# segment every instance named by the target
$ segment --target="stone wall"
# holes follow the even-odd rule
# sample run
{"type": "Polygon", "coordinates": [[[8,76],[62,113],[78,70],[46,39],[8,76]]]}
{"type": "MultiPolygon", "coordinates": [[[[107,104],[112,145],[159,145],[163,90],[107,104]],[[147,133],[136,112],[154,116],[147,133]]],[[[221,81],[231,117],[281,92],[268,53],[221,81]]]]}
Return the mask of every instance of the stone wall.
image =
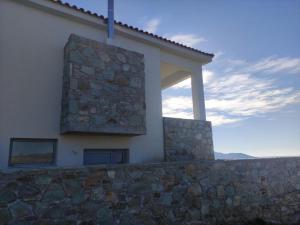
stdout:
{"type": "Polygon", "coordinates": [[[146,133],[145,114],[146,114],[145,89],[144,55],[121,48],[94,41],[72,34],[65,48],[62,109],[61,122],[61,133],[77,132],[84,133],[119,134],[140,135],[146,133]]]}
{"type": "Polygon", "coordinates": [[[213,143],[212,134],[212,129],[211,122],[207,121],[197,120],[183,119],[163,117],[164,136],[165,161],[184,161],[188,160],[201,159],[210,160],[214,159],[213,143]]]}
{"type": "Polygon", "coordinates": [[[280,159],[270,159],[235,161],[210,161],[178,162],[143,165],[127,165],[70,169],[49,169],[25,171],[12,171],[0,172],[0,225],[13,224],[34,225],[49,224],[53,225],[84,224],[159,225],[175,225],[236,224],[243,225],[252,220],[259,218],[272,223],[289,225],[300,223],[300,158],[284,158],[280,159]]]}

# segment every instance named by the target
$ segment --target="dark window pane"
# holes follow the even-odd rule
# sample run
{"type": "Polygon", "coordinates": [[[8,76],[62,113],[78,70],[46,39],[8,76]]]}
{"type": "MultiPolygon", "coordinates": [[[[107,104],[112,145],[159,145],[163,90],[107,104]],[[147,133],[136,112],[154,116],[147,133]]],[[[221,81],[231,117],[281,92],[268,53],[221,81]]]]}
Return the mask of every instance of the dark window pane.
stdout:
{"type": "Polygon", "coordinates": [[[107,164],[117,164],[126,163],[127,161],[127,149],[87,149],[85,150],[84,151],[84,165],[88,165],[107,164]]]}
{"type": "Polygon", "coordinates": [[[87,165],[107,164],[110,163],[110,152],[108,151],[103,151],[87,150],[84,154],[84,164],[87,165]]]}
{"type": "Polygon", "coordinates": [[[120,164],[124,162],[123,156],[123,152],[121,151],[115,151],[117,152],[112,151],[111,154],[111,163],[114,164],[120,164]]]}
{"type": "Polygon", "coordinates": [[[54,156],[56,143],[55,139],[54,141],[37,140],[31,139],[21,139],[23,140],[16,139],[12,139],[11,147],[11,151],[10,164],[13,165],[24,164],[22,165],[29,164],[53,164],[54,162],[54,156]]]}

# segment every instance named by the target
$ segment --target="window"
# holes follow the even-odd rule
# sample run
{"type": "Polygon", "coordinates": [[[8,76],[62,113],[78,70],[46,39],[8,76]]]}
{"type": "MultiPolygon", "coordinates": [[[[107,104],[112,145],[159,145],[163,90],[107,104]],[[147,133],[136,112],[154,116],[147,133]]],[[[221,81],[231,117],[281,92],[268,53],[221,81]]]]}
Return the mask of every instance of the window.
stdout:
{"type": "Polygon", "coordinates": [[[35,165],[52,165],[55,163],[55,159],[57,140],[51,139],[36,139],[12,138],[10,144],[10,151],[9,164],[10,166],[35,165]]]}
{"type": "Polygon", "coordinates": [[[128,149],[88,149],[84,150],[84,165],[89,165],[108,164],[121,164],[128,163],[128,149]]]}

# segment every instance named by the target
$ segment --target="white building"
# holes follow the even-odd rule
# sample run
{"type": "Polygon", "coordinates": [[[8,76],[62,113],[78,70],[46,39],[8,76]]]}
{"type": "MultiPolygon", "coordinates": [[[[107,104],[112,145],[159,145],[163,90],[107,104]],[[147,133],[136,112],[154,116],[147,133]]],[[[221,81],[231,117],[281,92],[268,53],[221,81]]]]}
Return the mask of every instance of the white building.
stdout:
{"type": "MultiPolygon", "coordinates": [[[[181,139],[184,145],[184,137],[179,133],[171,131],[177,123],[179,129],[198,129],[203,126],[203,131],[191,130],[190,134],[197,133],[195,137],[195,146],[180,145],[182,149],[186,148],[182,155],[190,151],[197,151],[200,159],[203,155],[203,146],[207,145],[212,154],[211,125],[206,122],[202,74],[202,66],[212,61],[212,55],[178,44],[118,22],[114,25],[115,33],[114,37],[108,40],[106,20],[102,17],[53,0],[0,0],[0,152],[0,168],[35,165],[78,166],[85,164],[112,163],[120,163],[124,162],[135,163],[163,161],[170,150],[174,148],[175,139],[181,139]],[[111,132],[62,132],[61,127],[64,66],[66,67],[64,56],[64,48],[68,42],[71,34],[100,42],[104,45],[114,46],[141,54],[144,58],[144,71],[145,131],[135,135],[129,135],[111,132]],[[191,76],[192,80],[193,107],[195,123],[201,123],[198,127],[193,125],[193,121],[175,119],[166,123],[164,128],[163,124],[161,91],[191,76]],[[172,132],[167,145],[163,138],[172,132]]],[[[119,121],[114,121],[116,127],[123,124],[119,121]]]]}

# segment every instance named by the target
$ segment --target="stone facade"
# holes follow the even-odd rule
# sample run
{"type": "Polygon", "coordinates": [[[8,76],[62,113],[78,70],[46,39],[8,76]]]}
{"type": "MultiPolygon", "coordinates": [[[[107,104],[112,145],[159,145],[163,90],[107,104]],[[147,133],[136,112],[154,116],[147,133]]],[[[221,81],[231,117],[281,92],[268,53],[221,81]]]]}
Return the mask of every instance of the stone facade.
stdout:
{"type": "Polygon", "coordinates": [[[300,158],[284,158],[280,159],[271,159],[232,161],[202,161],[165,163],[142,165],[125,165],[101,167],[92,167],[72,169],[45,169],[41,170],[0,172],[0,224],[57,225],[80,225],[106,224],[117,225],[195,225],[237,224],[242,225],[259,218],[270,223],[291,225],[300,223],[300,158]]]}
{"type": "Polygon", "coordinates": [[[61,133],[70,133],[74,132],[87,133],[112,134],[141,135],[146,133],[145,114],[146,115],[144,57],[142,54],[91,40],[72,34],[65,48],[62,109],[61,122],[61,133]]]}
{"type": "Polygon", "coordinates": [[[214,158],[213,144],[212,133],[212,129],[211,122],[207,121],[172,118],[167,118],[163,118],[164,134],[165,161],[183,161],[196,159],[209,160],[213,160],[214,158]]]}

